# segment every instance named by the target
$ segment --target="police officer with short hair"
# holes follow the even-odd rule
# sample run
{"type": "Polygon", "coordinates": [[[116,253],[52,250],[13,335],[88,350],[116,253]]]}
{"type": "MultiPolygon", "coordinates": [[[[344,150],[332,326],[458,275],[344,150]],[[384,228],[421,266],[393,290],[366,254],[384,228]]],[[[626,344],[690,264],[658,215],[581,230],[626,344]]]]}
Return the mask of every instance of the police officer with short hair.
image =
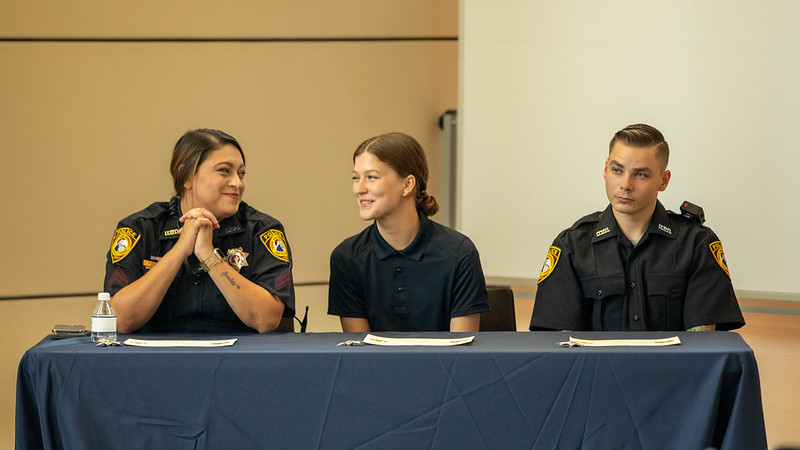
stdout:
{"type": "Polygon", "coordinates": [[[668,169],[669,147],[662,134],[652,126],[637,123],[617,132],[611,140],[603,174],[609,205],[604,211],[590,214],[559,234],[550,248],[540,275],[530,326],[531,330],[647,331],[652,330],[730,330],[744,326],[744,321],[732,285],[720,240],[713,231],[689,217],[667,211],[657,199],[658,193],[666,189],[671,175],[668,169]]]}

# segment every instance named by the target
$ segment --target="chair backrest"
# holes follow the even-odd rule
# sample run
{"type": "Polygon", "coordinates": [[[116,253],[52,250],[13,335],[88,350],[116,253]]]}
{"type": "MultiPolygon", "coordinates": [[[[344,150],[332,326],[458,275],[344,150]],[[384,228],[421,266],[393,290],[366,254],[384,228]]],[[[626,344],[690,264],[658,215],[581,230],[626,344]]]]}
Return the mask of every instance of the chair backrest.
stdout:
{"type": "Polygon", "coordinates": [[[516,331],[516,320],[514,302],[514,295],[511,287],[501,286],[489,286],[487,289],[491,311],[481,313],[479,331],[516,331]]]}
{"type": "Polygon", "coordinates": [[[272,332],[279,333],[294,333],[294,322],[297,321],[300,323],[300,333],[305,333],[307,325],[309,307],[306,305],[303,319],[301,320],[295,316],[293,317],[282,317],[279,326],[272,332]]]}
{"type": "Polygon", "coordinates": [[[278,327],[273,332],[280,333],[294,333],[294,317],[282,317],[278,327]]]}

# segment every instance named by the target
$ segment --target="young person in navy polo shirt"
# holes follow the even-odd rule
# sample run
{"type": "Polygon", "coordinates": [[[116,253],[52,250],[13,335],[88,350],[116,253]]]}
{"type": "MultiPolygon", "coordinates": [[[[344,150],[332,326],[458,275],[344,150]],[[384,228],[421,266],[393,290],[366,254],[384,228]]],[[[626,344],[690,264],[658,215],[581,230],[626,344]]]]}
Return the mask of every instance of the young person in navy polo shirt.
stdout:
{"type": "Polygon", "coordinates": [[[393,331],[478,331],[480,313],[490,308],[478,251],[468,237],[428,219],[439,209],[436,199],[427,194],[428,166],[422,147],[413,137],[400,133],[389,133],[365,140],[354,153],[353,186],[361,218],[374,222],[360,233],[345,240],[333,251],[330,259],[329,314],[340,316],[343,332],[393,331]]]}

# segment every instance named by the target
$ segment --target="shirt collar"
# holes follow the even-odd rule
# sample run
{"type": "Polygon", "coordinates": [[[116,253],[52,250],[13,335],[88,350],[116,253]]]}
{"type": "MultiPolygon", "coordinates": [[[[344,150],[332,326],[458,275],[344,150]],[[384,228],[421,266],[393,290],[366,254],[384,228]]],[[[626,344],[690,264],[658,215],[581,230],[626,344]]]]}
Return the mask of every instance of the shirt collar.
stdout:
{"type": "Polygon", "coordinates": [[[179,238],[179,231],[182,225],[177,219],[182,215],[179,197],[173,196],[168,203],[169,217],[164,223],[159,237],[160,240],[170,240],[179,238]]]}
{"type": "Polygon", "coordinates": [[[600,219],[595,228],[592,238],[592,243],[599,242],[611,238],[615,238],[621,234],[621,231],[614,217],[611,204],[600,214],[600,219]]]}
{"type": "MultiPolygon", "coordinates": [[[[644,240],[648,235],[653,234],[661,235],[673,239],[675,239],[667,212],[661,203],[657,200],[653,215],[647,229],[639,242],[644,240]]],[[[594,232],[592,239],[592,243],[618,236],[622,234],[620,229],[613,214],[612,206],[610,204],[603,212],[594,232]]]]}
{"type": "Polygon", "coordinates": [[[655,234],[664,236],[668,238],[675,239],[667,211],[659,201],[657,201],[655,210],[646,234],[655,234]]]}
{"type": "Polygon", "coordinates": [[[432,234],[433,224],[424,214],[418,212],[420,226],[414,240],[405,248],[398,251],[391,247],[383,238],[378,230],[377,224],[374,223],[371,232],[376,256],[381,260],[387,258],[392,255],[398,254],[410,259],[418,261],[420,260],[429,241],[432,234]]]}
{"type": "MultiPolygon", "coordinates": [[[[225,236],[239,233],[244,231],[239,219],[239,215],[237,211],[237,213],[230,217],[223,220],[219,223],[220,227],[218,230],[216,230],[218,236],[225,236]]],[[[240,211],[243,204],[243,201],[240,205],[240,211]]]]}

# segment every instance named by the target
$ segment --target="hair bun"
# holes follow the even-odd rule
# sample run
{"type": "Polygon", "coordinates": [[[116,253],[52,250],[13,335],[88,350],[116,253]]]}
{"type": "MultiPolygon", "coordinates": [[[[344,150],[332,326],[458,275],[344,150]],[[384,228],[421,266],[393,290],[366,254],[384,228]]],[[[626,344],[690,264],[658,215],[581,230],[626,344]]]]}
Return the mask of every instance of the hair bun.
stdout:
{"type": "Polygon", "coordinates": [[[422,193],[421,198],[417,202],[417,209],[427,216],[431,216],[435,214],[439,211],[439,207],[438,203],[434,197],[429,195],[425,193],[422,193]]]}

